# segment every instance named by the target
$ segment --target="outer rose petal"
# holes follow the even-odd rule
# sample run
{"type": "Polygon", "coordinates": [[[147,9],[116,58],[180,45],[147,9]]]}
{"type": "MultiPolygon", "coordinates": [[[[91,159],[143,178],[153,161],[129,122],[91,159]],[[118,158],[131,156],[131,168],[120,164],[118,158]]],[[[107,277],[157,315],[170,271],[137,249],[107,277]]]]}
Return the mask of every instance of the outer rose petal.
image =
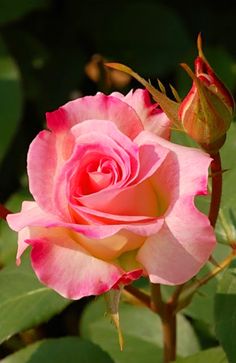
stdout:
{"type": "Polygon", "coordinates": [[[31,239],[27,241],[32,246],[31,257],[32,265],[35,272],[40,281],[52,288],[65,297],[72,299],[79,299],[85,296],[96,295],[101,294],[111,289],[116,282],[121,279],[124,272],[115,265],[96,258],[92,256],[76,242],[70,238],[69,234],[60,229],[49,230],[44,230],[44,237],[35,239],[31,239]]]}
{"type": "Polygon", "coordinates": [[[65,162],[66,159],[70,156],[73,145],[72,135],[62,135],[64,134],[56,135],[48,131],[41,131],[36,137],[30,145],[27,160],[27,165],[29,180],[29,185],[30,191],[34,198],[41,208],[49,212],[52,212],[58,215],[58,209],[54,204],[54,198],[53,198],[55,182],[58,173],[61,167],[65,162]]]}
{"type": "Polygon", "coordinates": [[[119,224],[87,224],[69,223],[52,214],[44,212],[35,202],[31,202],[31,208],[27,210],[22,209],[21,212],[13,214],[8,214],[7,221],[10,227],[14,230],[18,232],[24,228],[29,227],[44,227],[48,228],[55,227],[63,227],[82,234],[89,238],[99,239],[108,237],[114,235],[123,229],[142,236],[147,236],[156,233],[161,227],[163,223],[163,219],[149,218],[146,220],[139,220],[134,223],[127,222],[127,220],[119,221],[119,224]]]}
{"type": "MultiPolygon", "coordinates": [[[[170,165],[163,170],[162,178],[157,174],[158,179],[157,182],[165,185],[168,179],[168,174],[171,175],[172,185],[178,186],[178,192],[179,196],[184,195],[203,195],[207,194],[207,186],[208,168],[212,159],[204,152],[198,149],[186,147],[172,143],[149,132],[144,131],[138,135],[138,137],[134,140],[138,145],[156,143],[168,149],[173,152],[173,160],[176,160],[174,164],[176,169],[176,161],[178,165],[178,169],[174,170],[170,165]]],[[[153,185],[155,185],[155,177],[153,180],[153,185]]],[[[157,173],[159,173],[158,169],[157,173]]]]}
{"type": "Polygon", "coordinates": [[[167,225],[181,245],[184,247],[187,252],[193,255],[195,259],[199,261],[201,264],[205,263],[208,259],[216,243],[216,240],[213,228],[210,224],[209,219],[194,206],[193,197],[185,196],[177,201],[174,206],[169,212],[165,219],[167,225]]]}
{"type": "Polygon", "coordinates": [[[65,131],[69,129],[73,126],[83,121],[92,119],[103,120],[108,120],[114,122],[122,133],[123,133],[132,139],[138,135],[143,129],[143,125],[133,108],[124,102],[115,97],[105,95],[101,93],[98,93],[94,96],[86,96],[69,102],[55,111],[46,114],[48,128],[57,133],[65,131]]]}
{"type": "Polygon", "coordinates": [[[55,173],[57,166],[57,157],[56,140],[55,135],[47,131],[41,131],[36,137],[31,144],[29,149],[27,161],[27,165],[29,180],[29,185],[30,191],[37,203],[46,210],[51,211],[53,210],[52,199],[52,195],[53,185],[55,173]]]}
{"type": "Polygon", "coordinates": [[[145,130],[150,131],[157,135],[166,139],[170,139],[170,125],[171,123],[164,112],[159,108],[157,108],[157,104],[152,104],[150,100],[150,96],[148,90],[138,89],[134,91],[132,90],[125,96],[117,91],[111,94],[116,97],[130,105],[137,113],[141,120],[145,130]]]}
{"type": "Polygon", "coordinates": [[[20,265],[21,260],[21,256],[24,252],[27,249],[28,245],[25,241],[25,240],[29,239],[30,235],[30,231],[29,228],[25,228],[18,232],[18,246],[16,260],[16,264],[19,265],[20,265]]]}
{"type": "Polygon", "coordinates": [[[194,205],[191,197],[183,198],[175,204],[176,205],[171,212],[161,230],[156,235],[149,237],[139,251],[136,259],[144,266],[150,278],[151,282],[171,285],[183,283],[195,275],[208,259],[212,251],[215,246],[216,242],[213,230],[206,216],[199,212],[194,205]]]}

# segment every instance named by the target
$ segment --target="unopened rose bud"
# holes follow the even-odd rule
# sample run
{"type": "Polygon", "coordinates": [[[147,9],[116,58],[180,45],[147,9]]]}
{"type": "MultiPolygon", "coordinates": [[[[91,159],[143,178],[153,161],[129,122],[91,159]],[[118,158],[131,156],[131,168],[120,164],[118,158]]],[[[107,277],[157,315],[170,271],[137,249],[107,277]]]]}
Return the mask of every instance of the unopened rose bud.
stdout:
{"type": "Polygon", "coordinates": [[[182,65],[194,82],[191,89],[181,104],[179,110],[179,117],[186,132],[206,150],[211,153],[217,152],[224,143],[225,139],[226,133],[231,124],[234,107],[234,101],[230,93],[224,85],[218,78],[204,56],[201,45],[201,38],[199,35],[198,40],[198,45],[199,55],[195,61],[195,73],[185,64],[182,65]]]}

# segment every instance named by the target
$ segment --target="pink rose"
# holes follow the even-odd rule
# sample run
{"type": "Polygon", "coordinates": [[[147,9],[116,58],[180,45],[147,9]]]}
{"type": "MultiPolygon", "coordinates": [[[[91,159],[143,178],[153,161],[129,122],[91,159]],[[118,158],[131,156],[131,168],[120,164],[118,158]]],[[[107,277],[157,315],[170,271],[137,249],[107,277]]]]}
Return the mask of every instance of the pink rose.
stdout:
{"type": "Polygon", "coordinates": [[[202,151],[173,144],[165,139],[169,136],[169,122],[164,113],[150,102],[147,92],[141,89],[124,96],[118,93],[107,96],[101,93],[72,101],[55,111],[47,114],[47,125],[50,131],[42,131],[34,140],[30,146],[28,156],[28,170],[30,190],[34,198],[35,202],[23,202],[21,213],[9,215],[7,219],[12,229],[19,232],[18,251],[17,257],[19,262],[21,254],[30,244],[32,265],[39,280],[64,296],[73,299],[78,299],[84,296],[102,294],[120,283],[126,284],[143,275],[148,276],[153,283],[180,284],[191,278],[208,259],[215,245],[215,237],[207,217],[198,211],[194,204],[194,196],[207,193],[208,167],[211,161],[210,157],[202,151]]]}

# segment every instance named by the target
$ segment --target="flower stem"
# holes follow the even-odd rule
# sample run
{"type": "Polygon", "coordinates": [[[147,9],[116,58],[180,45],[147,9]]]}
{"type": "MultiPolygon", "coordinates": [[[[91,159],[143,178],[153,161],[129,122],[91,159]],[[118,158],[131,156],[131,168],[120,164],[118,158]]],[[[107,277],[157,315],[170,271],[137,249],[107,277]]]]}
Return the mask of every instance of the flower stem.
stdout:
{"type": "Polygon", "coordinates": [[[151,308],[153,311],[161,316],[163,311],[164,303],[162,299],[161,292],[161,288],[160,284],[151,283],[151,308]]]}
{"type": "Polygon", "coordinates": [[[138,289],[131,285],[126,285],[125,287],[124,285],[124,290],[125,290],[131,295],[137,299],[141,303],[149,308],[151,307],[151,300],[149,295],[142,291],[138,289]]]}
{"type": "Polygon", "coordinates": [[[163,331],[164,349],[164,358],[163,362],[168,363],[175,360],[176,358],[176,315],[174,310],[173,309],[173,305],[171,304],[165,303],[163,311],[161,317],[163,331]]]}
{"type": "Polygon", "coordinates": [[[164,352],[163,363],[169,363],[176,359],[176,320],[175,305],[175,301],[164,302],[161,295],[161,288],[160,284],[151,283],[152,310],[157,313],[160,317],[162,323],[163,337],[164,348],[164,352]]]}
{"type": "Polygon", "coordinates": [[[212,184],[211,202],[210,206],[209,215],[209,219],[212,226],[214,228],[216,223],[220,207],[221,198],[222,190],[222,176],[221,159],[219,151],[217,154],[210,155],[213,159],[211,163],[212,184]]]}
{"type": "Polygon", "coordinates": [[[0,218],[6,220],[6,216],[10,213],[11,213],[10,211],[1,204],[0,205],[0,218]]]}

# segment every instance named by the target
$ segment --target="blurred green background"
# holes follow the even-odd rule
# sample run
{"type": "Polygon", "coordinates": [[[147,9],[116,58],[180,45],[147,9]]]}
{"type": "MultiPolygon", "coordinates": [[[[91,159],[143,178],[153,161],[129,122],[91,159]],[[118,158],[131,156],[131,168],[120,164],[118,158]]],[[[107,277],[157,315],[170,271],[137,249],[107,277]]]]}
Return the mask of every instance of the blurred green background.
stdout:
{"type": "Polygon", "coordinates": [[[171,82],[183,97],[191,83],[178,64],[184,61],[192,66],[196,51],[196,40],[198,32],[202,32],[205,52],[217,72],[234,93],[236,84],[236,60],[235,25],[236,1],[213,2],[209,0],[193,2],[186,0],[179,1],[149,0],[122,0],[116,1],[96,0],[0,0],[0,176],[0,202],[6,202],[10,195],[21,188],[24,178],[26,155],[29,143],[37,132],[45,126],[45,112],[56,108],[69,100],[82,95],[94,94],[99,90],[108,93],[115,89],[125,92],[132,87],[138,87],[137,83],[125,76],[114,71],[105,71],[101,65],[103,60],[118,61],[130,66],[143,76],[150,79],[155,83],[158,77],[166,86],[171,82]]]}

